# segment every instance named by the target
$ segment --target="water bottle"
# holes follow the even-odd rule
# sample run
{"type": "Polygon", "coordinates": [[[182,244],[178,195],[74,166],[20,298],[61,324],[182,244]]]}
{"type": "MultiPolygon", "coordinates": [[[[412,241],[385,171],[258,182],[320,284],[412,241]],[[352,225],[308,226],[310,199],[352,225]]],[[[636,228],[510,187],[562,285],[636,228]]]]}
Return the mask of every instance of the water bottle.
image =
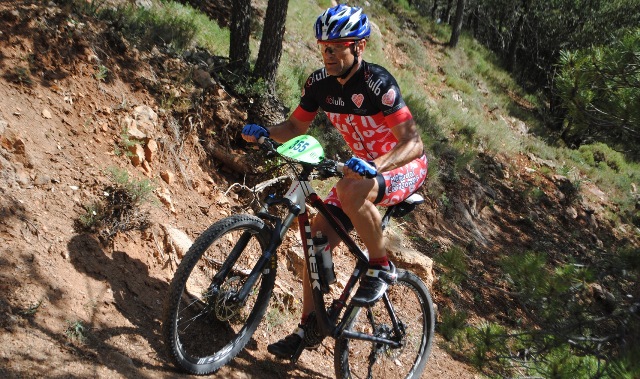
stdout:
{"type": "Polygon", "coordinates": [[[315,250],[317,256],[321,256],[323,275],[325,279],[328,284],[332,284],[336,282],[334,267],[332,260],[331,248],[328,242],[328,238],[323,235],[321,231],[317,231],[316,235],[313,239],[315,250]]]}

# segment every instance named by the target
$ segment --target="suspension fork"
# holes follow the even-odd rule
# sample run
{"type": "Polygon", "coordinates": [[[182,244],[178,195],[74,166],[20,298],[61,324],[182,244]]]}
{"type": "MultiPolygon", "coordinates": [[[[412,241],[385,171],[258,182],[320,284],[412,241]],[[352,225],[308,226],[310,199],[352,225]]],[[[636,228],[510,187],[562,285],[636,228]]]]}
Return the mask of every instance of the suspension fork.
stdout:
{"type": "MultiPolygon", "coordinates": [[[[281,245],[282,241],[280,232],[282,228],[282,220],[275,218],[275,226],[272,230],[269,244],[252,269],[247,279],[238,292],[234,297],[235,301],[242,303],[245,301],[251,290],[264,270],[267,264],[273,257],[277,248],[281,245]]],[[[241,237],[242,245],[239,249],[235,249],[240,245],[240,240],[231,253],[235,255],[227,271],[221,278],[225,277],[230,269],[246,246],[251,237],[251,232],[245,232],[241,237]]]]}

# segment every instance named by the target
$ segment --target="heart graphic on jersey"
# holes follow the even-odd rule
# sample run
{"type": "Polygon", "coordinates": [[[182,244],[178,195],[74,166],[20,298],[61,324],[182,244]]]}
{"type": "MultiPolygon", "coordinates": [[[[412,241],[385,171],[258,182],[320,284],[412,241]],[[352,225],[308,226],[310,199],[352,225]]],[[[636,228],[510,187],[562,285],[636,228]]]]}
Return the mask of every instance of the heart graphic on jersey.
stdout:
{"type": "Polygon", "coordinates": [[[364,95],[362,94],[353,94],[351,98],[351,99],[358,108],[360,108],[364,100],[364,95]]]}
{"type": "Polygon", "coordinates": [[[390,107],[393,106],[394,102],[395,102],[396,94],[395,90],[391,87],[382,97],[382,104],[383,104],[390,107]]]}

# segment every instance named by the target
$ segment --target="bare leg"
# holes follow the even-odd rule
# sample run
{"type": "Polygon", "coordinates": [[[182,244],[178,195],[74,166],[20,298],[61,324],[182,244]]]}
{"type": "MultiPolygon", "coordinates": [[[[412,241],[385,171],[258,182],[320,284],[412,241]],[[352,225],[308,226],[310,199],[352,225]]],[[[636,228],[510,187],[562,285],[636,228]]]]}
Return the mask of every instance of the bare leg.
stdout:
{"type": "Polygon", "coordinates": [[[378,185],[376,181],[372,179],[350,179],[344,178],[338,182],[336,189],[344,211],[350,219],[353,225],[368,251],[370,259],[377,259],[386,256],[386,252],[384,244],[383,233],[381,227],[381,216],[373,201],[377,195],[378,191],[378,185]]]}

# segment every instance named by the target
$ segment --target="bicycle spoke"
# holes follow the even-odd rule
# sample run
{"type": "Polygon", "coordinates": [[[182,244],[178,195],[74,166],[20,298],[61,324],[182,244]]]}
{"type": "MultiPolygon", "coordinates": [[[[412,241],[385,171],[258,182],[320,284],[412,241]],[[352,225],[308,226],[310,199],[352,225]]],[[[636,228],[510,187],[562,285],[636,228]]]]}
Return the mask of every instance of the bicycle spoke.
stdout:
{"type": "Polygon", "coordinates": [[[365,312],[361,312],[349,327],[352,331],[400,342],[401,346],[396,349],[386,344],[354,339],[340,339],[336,346],[336,376],[341,377],[364,378],[419,378],[427,359],[433,334],[433,313],[431,301],[426,289],[416,276],[403,271],[396,285],[390,286],[388,290],[388,305],[382,299],[365,312]],[[399,324],[394,327],[394,320],[399,324]]]}
{"type": "Polygon", "coordinates": [[[212,226],[199,237],[184,258],[171,285],[173,303],[165,311],[165,338],[170,349],[171,356],[175,363],[192,373],[204,374],[214,371],[235,356],[250,339],[265,311],[275,282],[275,269],[266,274],[258,276],[245,299],[239,300],[237,296],[261,256],[266,245],[265,234],[260,234],[264,223],[255,217],[243,215],[222,220],[212,226]]]}

